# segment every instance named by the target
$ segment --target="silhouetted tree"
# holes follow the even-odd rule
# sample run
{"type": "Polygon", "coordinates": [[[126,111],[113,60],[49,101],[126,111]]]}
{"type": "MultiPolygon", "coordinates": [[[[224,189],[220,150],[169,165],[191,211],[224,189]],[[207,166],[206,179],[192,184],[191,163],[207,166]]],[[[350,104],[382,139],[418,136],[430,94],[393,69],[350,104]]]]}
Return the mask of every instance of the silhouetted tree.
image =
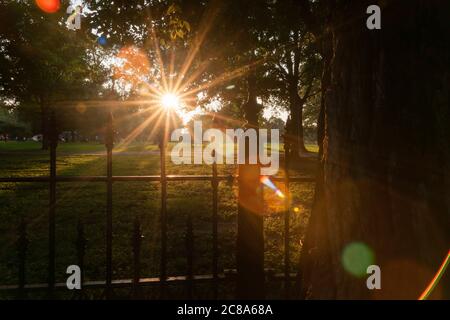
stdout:
{"type": "MultiPolygon", "coordinates": [[[[2,24],[0,37],[2,42],[1,76],[1,94],[3,99],[15,100],[19,107],[33,106],[39,110],[41,121],[41,132],[43,136],[43,149],[48,148],[49,118],[50,112],[57,100],[68,99],[83,96],[85,92],[89,92],[88,87],[93,88],[92,78],[88,78],[89,72],[89,66],[86,55],[87,49],[86,42],[75,33],[67,29],[61,22],[62,13],[51,15],[41,12],[33,2],[12,1],[8,3],[2,2],[0,6],[0,20],[2,24]]],[[[24,108],[24,112],[33,108],[24,108]]]]}

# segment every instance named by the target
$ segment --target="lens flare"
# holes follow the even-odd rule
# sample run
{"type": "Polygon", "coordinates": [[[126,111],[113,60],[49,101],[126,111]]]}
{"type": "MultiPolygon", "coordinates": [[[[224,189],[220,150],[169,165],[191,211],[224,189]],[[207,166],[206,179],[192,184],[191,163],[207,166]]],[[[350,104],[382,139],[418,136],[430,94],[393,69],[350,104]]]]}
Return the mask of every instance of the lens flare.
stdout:
{"type": "Polygon", "coordinates": [[[277,187],[275,185],[270,179],[270,178],[266,176],[262,176],[260,179],[260,182],[275,192],[278,197],[284,199],[285,197],[285,196],[281,190],[277,187]]]}
{"type": "Polygon", "coordinates": [[[426,300],[430,295],[433,291],[443,276],[447,268],[450,263],[450,249],[449,251],[446,258],[445,258],[438,271],[428,286],[418,299],[420,300],[426,300]]]}
{"type": "Polygon", "coordinates": [[[57,12],[60,8],[60,0],[36,0],[36,5],[43,11],[47,13],[53,13],[57,12]]]}
{"type": "Polygon", "coordinates": [[[76,111],[81,114],[84,114],[86,112],[87,108],[87,107],[83,102],[82,104],[81,102],[77,104],[76,107],[76,111]]]}
{"type": "Polygon", "coordinates": [[[357,277],[362,277],[366,275],[367,267],[373,264],[375,260],[375,256],[371,248],[364,243],[360,242],[354,242],[347,245],[344,249],[342,255],[342,263],[345,270],[351,274],[357,277]]]}
{"type": "Polygon", "coordinates": [[[104,36],[100,36],[97,41],[98,41],[98,44],[102,46],[105,46],[107,43],[107,38],[104,36]]]}

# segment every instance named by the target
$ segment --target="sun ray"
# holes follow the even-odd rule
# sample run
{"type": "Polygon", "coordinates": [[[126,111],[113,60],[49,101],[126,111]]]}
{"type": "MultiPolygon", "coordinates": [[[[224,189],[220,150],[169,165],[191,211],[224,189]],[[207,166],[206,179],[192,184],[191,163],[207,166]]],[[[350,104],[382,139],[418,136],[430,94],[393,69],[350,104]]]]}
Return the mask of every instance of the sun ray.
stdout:
{"type": "Polygon", "coordinates": [[[160,96],[153,96],[154,100],[145,99],[133,100],[120,101],[114,100],[65,100],[55,101],[55,107],[71,107],[79,103],[83,104],[87,107],[102,107],[106,108],[121,107],[132,107],[141,106],[147,104],[150,102],[154,103],[157,102],[160,96]]]}
{"type": "Polygon", "coordinates": [[[156,106],[151,106],[153,107],[148,107],[143,109],[138,112],[133,113],[123,116],[119,119],[115,119],[115,125],[120,125],[120,124],[132,119],[141,117],[145,116],[146,113],[149,113],[157,109],[156,106]]]}
{"type": "Polygon", "coordinates": [[[182,66],[176,83],[173,89],[176,92],[183,91],[180,88],[181,83],[183,80],[185,75],[191,66],[201,47],[205,39],[213,24],[213,22],[217,16],[220,10],[219,5],[219,1],[213,1],[208,7],[205,13],[202,18],[200,25],[199,30],[201,30],[195,37],[193,41],[193,45],[191,45],[189,51],[185,60],[182,66]]]}
{"type": "Polygon", "coordinates": [[[145,89],[152,91],[150,92],[145,92],[143,87],[139,92],[141,95],[154,97],[156,98],[162,95],[162,91],[157,88],[154,87],[146,82],[142,82],[141,85],[145,86],[145,89]]]}
{"type": "Polygon", "coordinates": [[[212,88],[229,81],[243,76],[259,65],[264,61],[264,59],[260,59],[256,61],[248,64],[232,71],[228,72],[217,78],[204,84],[198,86],[179,95],[182,99],[186,96],[195,94],[210,88],[212,88]]]}
{"type": "Polygon", "coordinates": [[[155,131],[160,128],[160,126],[161,122],[164,117],[164,114],[163,113],[159,113],[159,117],[156,122],[151,131],[149,135],[150,136],[154,135],[155,131]]]}
{"type": "Polygon", "coordinates": [[[236,124],[237,126],[241,126],[247,123],[245,120],[238,119],[226,116],[225,115],[213,112],[205,112],[204,114],[208,116],[222,120],[228,121],[228,122],[236,124]]]}
{"type": "Polygon", "coordinates": [[[174,91],[181,95],[183,91],[191,84],[201,76],[201,75],[207,68],[210,64],[210,62],[208,61],[206,61],[202,63],[201,64],[190,76],[186,81],[181,84],[178,84],[178,86],[176,90],[174,91]]]}
{"type": "Polygon", "coordinates": [[[124,150],[131,142],[133,140],[140,134],[141,134],[146,127],[153,121],[155,117],[156,117],[161,113],[155,113],[155,114],[148,118],[141,124],[132,131],[124,140],[124,141],[117,145],[116,149],[120,152],[120,150],[124,150]]]}
{"type": "Polygon", "coordinates": [[[168,87],[168,91],[172,92],[173,90],[173,79],[175,75],[175,48],[173,42],[170,48],[170,53],[169,72],[169,77],[168,81],[169,81],[168,87]]]}
{"type": "Polygon", "coordinates": [[[156,55],[157,62],[159,65],[160,70],[161,74],[161,79],[164,91],[169,91],[166,74],[162,57],[161,52],[159,46],[159,42],[157,39],[155,31],[153,27],[151,27],[151,37],[153,41],[153,44],[156,55]]]}

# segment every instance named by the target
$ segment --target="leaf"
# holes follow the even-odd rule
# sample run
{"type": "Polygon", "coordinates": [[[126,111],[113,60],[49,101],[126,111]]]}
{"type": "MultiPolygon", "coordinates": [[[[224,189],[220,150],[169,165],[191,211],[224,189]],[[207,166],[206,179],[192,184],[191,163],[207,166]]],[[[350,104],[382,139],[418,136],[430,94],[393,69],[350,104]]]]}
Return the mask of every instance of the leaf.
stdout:
{"type": "Polygon", "coordinates": [[[190,22],[184,21],[183,22],[184,27],[188,30],[186,31],[190,32],[191,31],[191,27],[189,23],[190,22]]]}
{"type": "Polygon", "coordinates": [[[178,6],[177,5],[173,3],[173,4],[170,5],[167,11],[167,15],[169,15],[177,13],[179,10],[178,6]]]}
{"type": "Polygon", "coordinates": [[[177,30],[176,33],[176,35],[180,38],[184,38],[185,33],[181,30],[177,30]]]}

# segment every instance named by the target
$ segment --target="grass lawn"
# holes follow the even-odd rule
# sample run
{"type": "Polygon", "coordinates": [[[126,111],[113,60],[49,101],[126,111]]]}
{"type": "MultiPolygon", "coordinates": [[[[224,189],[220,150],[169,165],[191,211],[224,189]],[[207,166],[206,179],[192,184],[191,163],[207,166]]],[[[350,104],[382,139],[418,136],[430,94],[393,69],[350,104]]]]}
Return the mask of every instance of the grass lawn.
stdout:
{"type": "MultiPolygon", "coordinates": [[[[18,226],[22,216],[27,220],[29,244],[27,259],[27,283],[42,283],[47,281],[48,231],[48,188],[47,184],[17,183],[0,183],[0,242],[2,246],[0,253],[0,285],[16,284],[18,280],[16,243],[18,236],[18,226]]],[[[103,280],[105,272],[105,233],[106,187],[104,183],[58,183],[57,188],[56,231],[56,270],[57,282],[65,282],[67,265],[77,264],[76,243],[77,221],[83,222],[88,240],[85,261],[85,280],[103,280]]],[[[134,220],[137,216],[141,220],[144,237],[141,251],[142,277],[154,277],[159,275],[160,227],[159,223],[160,187],[158,183],[133,182],[116,182],[113,189],[113,279],[127,279],[132,277],[132,257],[131,240],[134,220]]],[[[186,273],[186,251],[185,234],[187,213],[192,213],[194,220],[194,274],[206,274],[212,272],[212,190],[209,182],[170,182],[168,189],[168,275],[181,275],[186,273]]],[[[9,142],[0,144],[0,177],[29,176],[48,176],[49,154],[40,150],[40,144],[33,142],[9,142]]],[[[106,175],[105,147],[100,144],[65,143],[58,146],[57,175],[106,175]]],[[[222,270],[235,268],[235,248],[237,225],[236,185],[221,182],[219,188],[219,243],[220,253],[219,266],[222,270]]],[[[267,206],[265,218],[265,266],[282,273],[283,263],[283,200],[276,197],[271,189],[265,189],[265,202],[267,206]]],[[[159,156],[157,146],[135,143],[113,156],[113,175],[159,175],[159,156]]],[[[312,202],[314,185],[310,183],[293,183],[291,187],[292,209],[291,231],[292,272],[299,257],[300,244],[303,237],[312,202]]],[[[211,174],[211,167],[204,165],[190,165],[176,166],[167,158],[167,174],[211,174]]],[[[291,175],[311,175],[314,164],[293,171],[291,175]]],[[[230,174],[235,172],[235,166],[220,165],[218,174],[230,174]]],[[[316,146],[309,146],[311,151],[316,151],[316,146]]],[[[4,293],[0,292],[0,299],[6,297],[4,293]]]]}

